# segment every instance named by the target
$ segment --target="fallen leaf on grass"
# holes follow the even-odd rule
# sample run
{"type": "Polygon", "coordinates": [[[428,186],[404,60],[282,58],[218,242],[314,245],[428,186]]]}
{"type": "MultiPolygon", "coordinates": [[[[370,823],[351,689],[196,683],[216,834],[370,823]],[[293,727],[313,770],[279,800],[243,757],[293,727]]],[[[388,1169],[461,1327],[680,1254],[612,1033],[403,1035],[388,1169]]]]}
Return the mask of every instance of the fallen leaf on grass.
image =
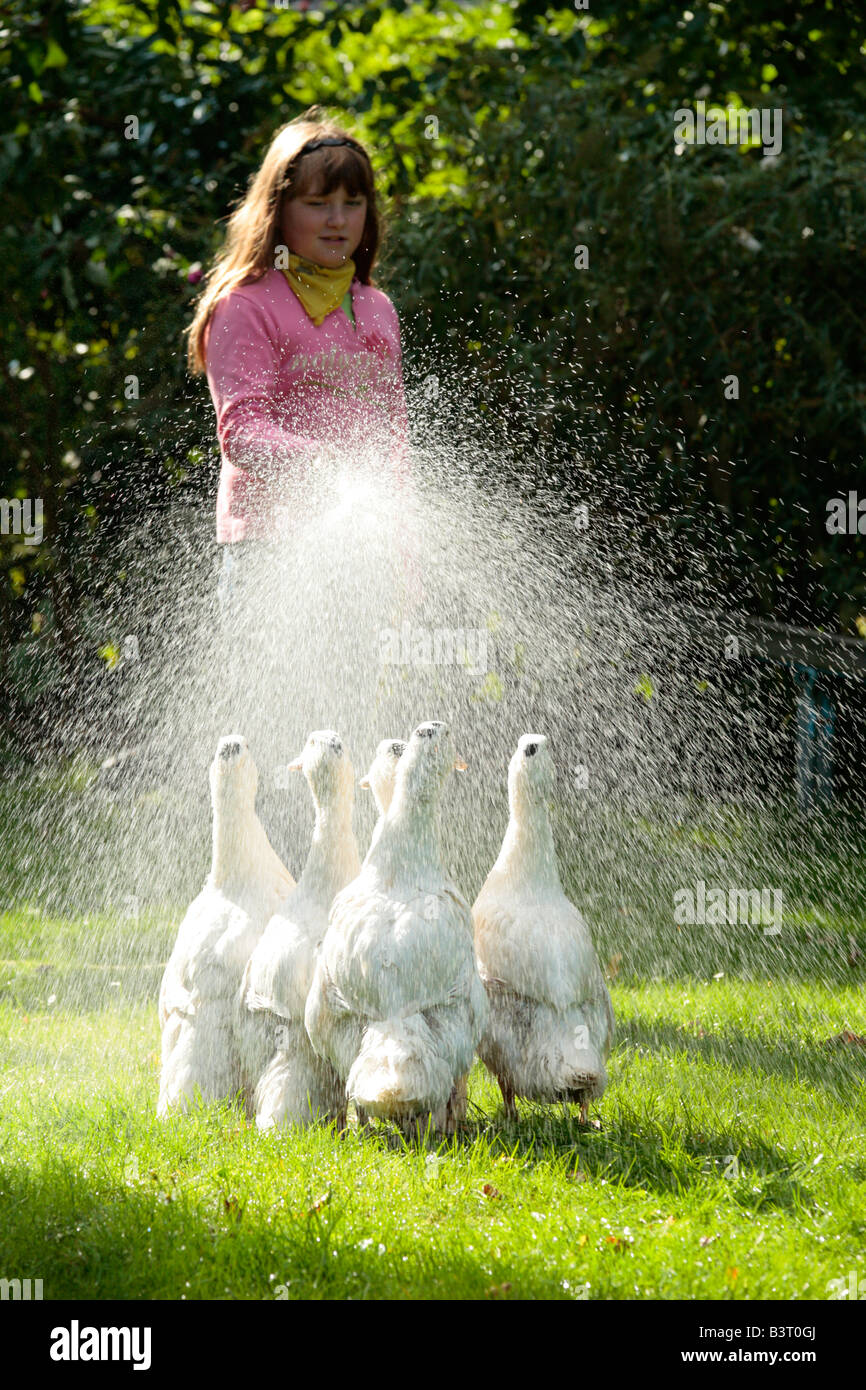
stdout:
{"type": "Polygon", "coordinates": [[[487,1298],[498,1298],[503,1296],[509,1292],[512,1286],[510,1282],[506,1282],[500,1285],[491,1285],[486,1291],[487,1298]]]}
{"type": "Polygon", "coordinates": [[[727,1267],[726,1276],[733,1284],[737,1280],[739,1271],[737,1267],[727,1267]]]}
{"type": "Polygon", "coordinates": [[[677,1031],[683,1031],[687,1029],[695,1029],[698,1037],[704,1037],[706,1033],[699,1019],[694,1019],[678,1026],[677,1031]]]}
{"type": "Polygon", "coordinates": [[[482,1188],[483,1195],[490,1199],[501,1199],[501,1194],[491,1183],[485,1183],[482,1188]]]}
{"type": "Polygon", "coordinates": [[[621,1252],[633,1244],[635,1238],[627,1227],[620,1236],[615,1236],[611,1235],[606,1238],[606,1243],[613,1246],[616,1251],[621,1252]]]}
{"type": "Polygon", "coordinates": [[[866,1047],[866,1037],[856,1034],[850,1029],[845,1027],[840,1034],[825,1040],[821,1045],[825,1047],[833,1047],[841,1045],[860,1047],[866,1047]]]}

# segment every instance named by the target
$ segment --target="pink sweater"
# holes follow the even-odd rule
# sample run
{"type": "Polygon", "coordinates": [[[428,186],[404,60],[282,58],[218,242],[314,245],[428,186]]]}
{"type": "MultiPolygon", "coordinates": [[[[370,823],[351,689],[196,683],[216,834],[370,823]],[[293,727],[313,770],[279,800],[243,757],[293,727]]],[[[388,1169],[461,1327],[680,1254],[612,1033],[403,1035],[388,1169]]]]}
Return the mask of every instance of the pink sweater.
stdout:
{"type": "Polygon", "coordinates": [[[348,458],[372,450],[402,483],[408,471],[407,420],[403,383],[399,320],[388,295],[355,279],[351,286],[355,327],[341,308],[332,311],[317,328],[281,272],[273,267],[259,280],[242,285],[219,300],[209,323],[206,340],[207,377],[216,413],[222,463],[217,501],[217,541],[272,538],[286,526],[287,510],[297,506],[297,483],[322,449],[348,458]]]}

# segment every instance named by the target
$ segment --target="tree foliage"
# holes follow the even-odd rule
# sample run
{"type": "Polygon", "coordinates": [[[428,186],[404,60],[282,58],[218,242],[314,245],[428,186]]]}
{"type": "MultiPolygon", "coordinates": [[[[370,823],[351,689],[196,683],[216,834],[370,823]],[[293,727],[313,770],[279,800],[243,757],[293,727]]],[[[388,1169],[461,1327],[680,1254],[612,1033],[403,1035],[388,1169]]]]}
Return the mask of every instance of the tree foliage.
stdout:
{"type": "Polygon", "coordinates": [[[864,537],[827,535],[826,504],[862,479],[864,379],[860,304],[866,299],[862,28],[856,6],[839,1],[695,3],[693,12],[646,0],[596,10],[524,0],[503,4],[220,3],[216,0],[97,0],[92,4],[11,0],[0,39],[4,119],[0,147],[6,310],[0,325],[0,491],[5,498],[43,498],[45,539],[38,547],[1,536],[2,681],[6,695],[34,665],[74,681],[117,638],[100,597],[123,588],[110,538],[164,506],[178,489],[202,496],[215,491],[214,431],[205,386],[187,377],[181,336],[195,296],[195,271],[219,245],[223,221],[278,125],[317,100],[361,130],[372,148],[391,221],[382,278],[400,310],[420,373],[425,341],[474,358],[490,378],[489,410],[532,414],[531,404],[511,398],[502,353],[556,405],[525,421],[527,442],[559,443],[565,463],[583,436],[604,440],[594,464],[599,477],[639,447],[653,476],[656,513],[676,518],[712,510],[764,610],[850,629],[866,603],[864,537]],[[782,109],[784,146],[775,160],[754,145],[687,146],[676,152],[674,113],[701,100],[724,107],[782,109]],[[737,377],[739,399],[726,399],[723,381],[737,377]]]}

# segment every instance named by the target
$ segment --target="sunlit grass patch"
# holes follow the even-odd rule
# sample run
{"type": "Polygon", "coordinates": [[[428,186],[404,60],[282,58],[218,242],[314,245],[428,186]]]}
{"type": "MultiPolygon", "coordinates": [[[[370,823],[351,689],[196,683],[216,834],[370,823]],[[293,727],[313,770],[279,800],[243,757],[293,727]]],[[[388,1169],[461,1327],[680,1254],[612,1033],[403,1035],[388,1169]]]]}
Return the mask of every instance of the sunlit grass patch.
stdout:
{"type": "MultiPolygon", "coordinates": [[[[862,1270],[866,1216],[866,1089],[860,1052],[821,1045],[846,1022],[862,1029],[861,992],[821,984],[683,978],[612,984],[618,1028],[607,1093],[584,1128],[572,1109],[522,1104],[519,1122],[506,1122],[496,1086],[479,1065],[472,1072],[467,1128],[447,1143],[429,1135],[412,1144],[383,1124],[367,1135],[317,1128],[288,1135],[260,1135],[231,1103],[158,1123],[155,1114],[159,1044],[153,975],[125,988],[74,991],[71,973],[64,1002],[5,983],[0,1021],[3,1042],[0,1261],[8,1274],[43,1278],[46,1297],[155,1298],[824,1298],[829,1281],[862,1270]]],[[[40,950],[52,956],[51,930],[43,924],[40,950]]],[[[165,938],[165,924],[154,925],[148,950],[165,938]]]]}

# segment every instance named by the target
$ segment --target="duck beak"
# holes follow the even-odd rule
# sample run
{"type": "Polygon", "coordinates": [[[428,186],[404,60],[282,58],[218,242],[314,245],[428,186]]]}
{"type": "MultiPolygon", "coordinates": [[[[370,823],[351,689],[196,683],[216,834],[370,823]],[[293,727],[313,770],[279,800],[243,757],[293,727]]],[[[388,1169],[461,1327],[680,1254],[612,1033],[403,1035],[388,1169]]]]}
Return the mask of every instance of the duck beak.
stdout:
{"type": "Polygon", "coordinates": [[[287,766],[287,770],[296,771],[303,771],[302,756],[300,753],[287,766]]]}
{"type": "Polygon", "coordinates": [[[467,769],[467,764],[459,757],[454,760],[454,770],[465,772],[467,769]]]}
{"type": "Polygon", "coordinates": [[[359,787],[366,789],[370,789],[371,784],[370,783],[369,775],[365,775],[358,783],[359,787]]]}

